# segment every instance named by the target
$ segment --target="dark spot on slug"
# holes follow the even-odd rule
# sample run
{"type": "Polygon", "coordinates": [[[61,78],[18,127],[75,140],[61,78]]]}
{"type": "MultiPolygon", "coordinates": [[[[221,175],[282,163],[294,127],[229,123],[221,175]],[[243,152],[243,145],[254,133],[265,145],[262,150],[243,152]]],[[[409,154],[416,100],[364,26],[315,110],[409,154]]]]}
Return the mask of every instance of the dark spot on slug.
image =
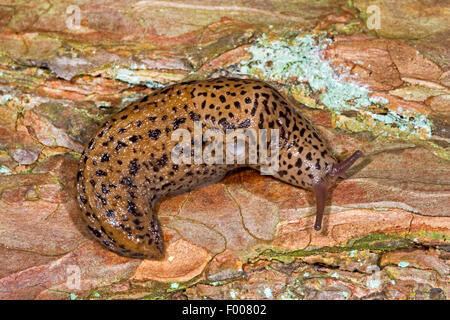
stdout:
{"type": "Polygon", "coordinates": [[[108,194],[110,192],[109,188],[108,190],[106,186],[103,182],[101,183],[102,191],[104,194],[108,194]]]}
{"type": "Polygon", "coordinates": [[[248,128],[250,125],[250,119],[246,119],[246,120],[238,124],[238,128],[248,128]]]}
{"type": "Polygon", "coordinates": [[[173,130],[174,130],[178,129],[179,125],[185,122],[186,120],[186,118],[176,118],[173,122],[173,130]]]}
{"type": "Polygon", "coordinates": [[[128,145],[124,143],[120,141],[119,141],[116,146],[115,149],[117,151],[119,151],[122,147],[126,147],[128,145]]]}
{"type": "Polygon", "coordinates": [[[120,178],[119,183],[125,186],[133,188],[137,188],[137,186],[135,185],[130,177],[125,177],[121,179],[120,178]]]}
{"type": "Polygon", "coordinates": [[[89,142],[88,147],[89,149],[93,149],[93,144],[95,140],[92,138],[89,142]]]}
{"type": "Polygon", "coordinates": [[[95,170],[95,175],[98,176],[107,176],[107,173],[105,171],[101,170],[97,170],[96,172],[95,170]]]}
{"type": "Polygon", "coordinates": [[[102,236],[100,232],[99,231],[95,229],[90,226],[88,226],[88,228],[96,237],[100,238],[102,236]]]}
{"type": "Polygon", "coordinates": [[[107,162],[111,159],[110,158],[108,153],[104,153],[106,154],[103,154],[101,158],[101,162],[107,162]]]}
{"type": "Polygon", "coordinates": [[[143,215],[137,212],[137,208],[136,204],[132,201],[130,200],[126,201],[128,202],[127,211],[133,215],[134,216],[141,216],[143,215]]]}
{"type": "Polygon", "coordinates": [[[87,201],[86,197],[82,196],[84,195],[80,195],[79,198],[84,205],[85,203],[86,205],[87,201]]]}
{"type": "Polygon", "coordinates": [[[156,140],[158,139],[160,134],[161,134],[161,131],[159,129],[155,129],[153,130],[149,130],[148,134],[151,139],[156,140]]]}
{"type": "Polygon", "coordinates": [[[129,174],[133,176],[139,171],[140,167],[140,165],[138,163],[138,159],[136,158],[131,161],[130,160],[129,169],[129,174]]]}

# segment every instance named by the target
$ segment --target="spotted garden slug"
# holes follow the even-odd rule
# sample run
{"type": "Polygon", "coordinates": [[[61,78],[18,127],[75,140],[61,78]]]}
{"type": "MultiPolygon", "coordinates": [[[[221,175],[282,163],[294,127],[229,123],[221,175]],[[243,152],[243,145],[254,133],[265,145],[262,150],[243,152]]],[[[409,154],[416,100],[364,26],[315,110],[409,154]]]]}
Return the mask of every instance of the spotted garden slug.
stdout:
{"type": "Polygon", "coordinates": [[[164,242],[161,228],[155,212],[155,204],[165,196],[187,191],[222,179],[227,172],[238,167],[251,167],[260,170],[260,165],[247,162],[239,164],[213,163],[175,163],[170,155],[179,141],[170,136],[178,129],[185,129],[192,133],[195,123],[200,123],[202,132],[211,129],[222,132],[235,129],[252,129],[258,132],[264,129],[278,129],[278,169],[273,176],[289,184],[314,191],[317,207],[315,229],[320,230],[328,190],[362,154],[359,150],[343,162],[337,163],[323,139],[304,116],[273,87],[262,81],[247,79],[219,78],[210,80],[183,82],[160,89],[133,103],[105,122],[90,139],[81,157],[77,180],[78,201],[88,228],[97,239],[108,249],[127,257],[156,259],[164,256],[164,242]]]}

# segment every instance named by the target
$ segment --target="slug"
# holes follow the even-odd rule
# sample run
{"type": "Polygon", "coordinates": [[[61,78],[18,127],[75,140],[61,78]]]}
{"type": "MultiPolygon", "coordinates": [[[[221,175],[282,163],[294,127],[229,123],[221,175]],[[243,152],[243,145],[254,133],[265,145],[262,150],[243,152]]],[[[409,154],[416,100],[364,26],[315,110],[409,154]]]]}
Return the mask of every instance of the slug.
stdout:
{"type": "Polygon", "coordinates": [[[104,123],[91,138],[81,156],[77,180],[78,201],[89,230],[106,248],[126,257],[158,259],[164,256],[164,242],[160,224],[155,213],[155,204],[165,196],[184,192],[222,179],[227,172],[238,167],[251,167],[259,170],[260,165],[239,164],[173,163],[170,153],[179,141],[171,139],[171,134],[178,129],[193,131],[194,122],[200,123],[203,131],[212,129],[224,132],[228,129],[248,128],[257,132],[263,129],[279,129],[279,168],[272,176],[289,184],[314,191],[316,199],[316,220],[314,228],[320,230],[328,190],[339,177],[345,178],[345,171],[363,154],[358,150],[342,163],[337,163],[323,139],[306,118],[300,114],[292,104],[270,85],[259,80],[227,78],[217,78],[208,80],[184,82],[162,88],[129,105],[104,123]]]}

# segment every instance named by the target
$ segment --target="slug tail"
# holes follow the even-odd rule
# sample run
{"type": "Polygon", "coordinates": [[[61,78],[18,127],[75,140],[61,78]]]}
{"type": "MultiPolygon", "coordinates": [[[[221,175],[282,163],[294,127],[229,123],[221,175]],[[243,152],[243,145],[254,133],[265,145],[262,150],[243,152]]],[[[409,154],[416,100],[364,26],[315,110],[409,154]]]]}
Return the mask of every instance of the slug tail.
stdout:
{"type": "MultiPolygon", "coordinates": [[[[163,259],[165,251],[163,233],[158,219],[155,212],[155,201],[151,202],[145,194],[131,193],[129,197],[122,193],[120,200],[116,198],[114,204],[108,205],[108,201],[112,202],[111,197],[107,198],[111,193],[109,189],[107,194],[100,195],[101,190],[95,190],[93,185],[84,185],[83,171],[80,169],[79,179],[77,186],[79,194],[78,200],[83,214],[82,216],[86,223],[89,231],[100,243],[108,249],[120,255],[132,258],[163,259]]],[[[102,180],[104,186],[111,185],[112,181],[102,180]]]]}

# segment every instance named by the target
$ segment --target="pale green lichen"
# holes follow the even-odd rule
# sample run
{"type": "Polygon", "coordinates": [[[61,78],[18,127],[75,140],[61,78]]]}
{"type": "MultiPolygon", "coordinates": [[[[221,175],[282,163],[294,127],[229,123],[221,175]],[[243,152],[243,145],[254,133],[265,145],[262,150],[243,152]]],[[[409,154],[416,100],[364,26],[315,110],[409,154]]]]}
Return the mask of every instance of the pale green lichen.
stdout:
{"type": "Polygon", "coordinates": [[[409,262],[405,261],[402,261],[398,263],[398,266],[402,268],[405,268],[409,266],[409,262]]]}
{"type": "Polygon", "coordinates": [[[284,293],[279,296],[280,299],[283,300],[297,300],[299,299],[296,294],[292,292],[289,288],[287,288],[284,293]]]}
{"type": "Polygon", "coordinates": [[[0,164],[0,174],[7,175],[11,174],[11,170],[6,166],[2,164],[1,166],[0,164]]]}
{"type": "Polygon", "coordinates": [[[318,92],[322,92],[320,98],[323,104],[337,113],[347,110],[353,110],[360,107],[366,107],[378,101],[371,101],[368,90],[356,84],[345,81],[339,78],[332,68],[329,62],[320,57],[320,51],[324,49],[332,41],[322,36],[316,36],[311,35],[301,36],[297,36],[291,39],[269,40],[264,34],[248,50],[253,56],[251,60],[242,63],[241,73],[248,74],[261,74],[266,78],[273,80],[280,80],[284,81],[295,78],[299,83],[307,82],[313,91],[318,92]]]}
{"type": "Polygon", "coordinates": [[[9,94],[4,94],[6,95],[2,95],[0,99],[0,105],[6,105],[8,101],[13,99],[13,96],[9,94]]]}
{"type": "Polygon", "coordinates": [[[136,101],[143,96],[139,95],[132,95],[134,96],[130,96],[122,98],[121,103],[121,105],[125,106],[130,104],[136,101]]]}
{"type": "Polygon", "coordinates": [[[264,289],[264,293],[265,297],[269,299],[273,298],[272,292],[271,288],[268,288],[268,287],[264,289]]]}
{"type": "Polygon", "coordinates": [[[121,68],[116,71],[115,76],[116,79],[130,84],[137,85],[144,85],[150,88],[151,88],[155,89],[165,87],[162,83],[155,81],[147,79],[144,79],[137,75],[135,71],[129,69],[121,68]]]}
{"type": "MultiPolygon", "coordinates": [[[[407,131],[411,134],[431,136],[431,121],[424,115],[413,111],[400,108],[396,111],[389,110],[385,113],[373,113],[367,108],[372,105],[382,106],[388,104],[388,100],[381,97],[371,97],[369,89],[348,80],[349,76],[345,78],[337,74],[333,69],[329,61],[321,58],[320,52],[326,48],[331,41],[323,35],[296,35],[292,37],[270,40],[264,33],[248,50],[252,55],[252,59],[241,62],[240,74],[257,75],[263,78],[278,81],[289,82],[294,79],[296,83],[308,83],[312,91],[319,94],[320,102],[334,113],[341,114],[346,111],[352,110],[402,131],[407,131]]],[[[393,131],[388,131],[385,135],[392,135],[393,131]]]]}
{"type": "Polygon", "coordinates": [[[380,281],[376,279],[370,279],[368,282],[368,287],[372,289],[376,289],[380,287],[380,281]]]}
{"type": "MultiPolygon", "coordinates": [[[[389,110],[386,114],[376,114],[371,112],[367,112],[374,119],[389,125],[395,125],[401,131],[407,132],[410,131],[415,132],[419,132],[419,130],[425,130],[428,136],[431,136],[431,123],[425,114],[421,114],[410,110],[408,112],[410,116],[409,118],[404,115],[389,110]]],[[[403,110],[400,107],[399,110],[403,110]]]]}
{"type": "Polygon", "coordinates": [[[336,273],[331,274],[330,277],[337,279],[339,278],[339,274],[335,272],[336,273]]]}

